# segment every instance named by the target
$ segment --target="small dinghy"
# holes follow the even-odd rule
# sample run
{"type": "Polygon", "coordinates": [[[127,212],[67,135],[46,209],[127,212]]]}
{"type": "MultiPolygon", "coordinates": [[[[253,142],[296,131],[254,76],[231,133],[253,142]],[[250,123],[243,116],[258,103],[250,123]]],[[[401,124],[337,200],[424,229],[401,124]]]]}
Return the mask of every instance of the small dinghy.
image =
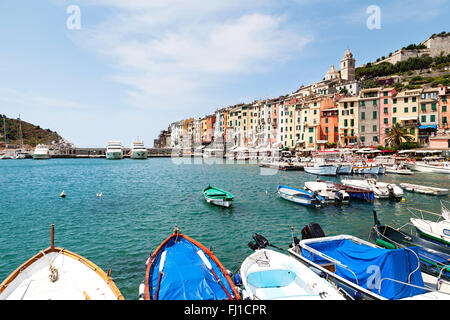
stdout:
{"type": "Polygon", "coordinates": [[[264,245],[262,246],[258,244],[258,239],[262,238],[267,244],[267,240],[260,235],[256,234],[252,237],[256,240],[256,244],[250,242],[249,245],[255,252],[246,258],[243,262],[240,269],[240,275],[245,292],[249,299],[254,300],[345,300],[343,296],[328,282],[316,274],[310,269],[298,261],[291,257],[273,250],[266,249],[264,245]]]}
{"type": "Polygon", "coordinates": [[[420,185],[407,183],[400,183],[400,186],[404,189],[411,192],[421,193],[431,195],[447,195],[449,190],[444,188],[440,188],[427,186],[420,185]]]}
{"type": "Polygon", "coordinates": [[[386,167],[386,173],[396,174],[403,175],[413,175],[414,173],[410,170],[408,168],[406,165],[407,164],[402,164],[398,165],[395,165],[386,167]]]}
{"type": "Polygon", "coordinates": [[[150,257],[147,263],[147,270],[144,285],[140,287],[140,295],[146,300],[236,300],[241,299],[227,271],[213,253],[203,245],[191,238],[179,232],[179,228],[175,227],[174,233],[167,238],[154,252],[150,257]]]}
{"type": "Polygon", "coordinates": [[[408,210],[415,218],[410,218],[411,223],[413,224],[420,233],[421,236],[444,244],[450,247],[450,212],[441,200],[441,213],[435,213],[424,210],[413,208],[407,208],[408,210]],[[437,217],[436,221],[430,220],[429,216],[437,217]]]}
{"type": "Polygon", "coordinates": [[[124,300],[124,297],[114,283],[112,278],[95,264],[81,256],[65,249],[54,246],[54,227],[52,224],[51,231],[51,247],[41,251],[19,267],[0,284],[0,300],[124,300]]]}
{"type": "Polygon", "coordinates": [[[333,184],[336,189],[344,192],[348,194],[350,198],[350,199],[363,200],[369,202],[370,202],[374,200],[374,194],[372,190],[365,189],[348,186],[331,181],[327,181],[317,180],[317,182],[323,182],[329,184],[333,184]]]}
{"type": "Polygon", "coordinates": [[[331,165],[321,164],[317,164],[315,165],[310,167],[305,165],[304,170],[305,172],[316,175],[335,176],[336,176],[337,172],[337,166],[331,165]]]}
{"type": "Polygon", "coordinates": [[[203,190],[203,195],[206,201],[206,202],[219,206],[223,207],[227,207],[227,208],[231,206],[234,199],[234,196],[230,193],[228,192],[215,187],[209,186],[204,189],[203,190]]]}
{"type": "Polygon", "coordinates": [[[314,207],[319,207],[325,203],[325,199],[320,196],[316,192],[312,193],[307,191],[291,187],[280,185],[277,189],[279,196],[285,199],[295,203],[307,206],[314,207]]]}
{"type": "Polygon", "coordinates": [[[403,196],[403,190],[395,184],[380,182],[375,179],[366,179],[362,180],[354,179],[343,179],[342,182],[344,185],[357,188],[362,188],[368,190],[372,190],[375,198],[382,199],[401,199],[403,196]]]}

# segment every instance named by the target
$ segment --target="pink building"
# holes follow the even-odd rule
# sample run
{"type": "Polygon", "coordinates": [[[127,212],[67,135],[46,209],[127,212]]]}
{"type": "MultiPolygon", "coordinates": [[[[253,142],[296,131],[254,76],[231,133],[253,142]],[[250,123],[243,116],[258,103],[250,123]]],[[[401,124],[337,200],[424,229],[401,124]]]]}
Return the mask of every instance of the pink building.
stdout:
{"type": "Polygon", "coordinates": [[[386,147],[391,146],[387,138],[387,135],[393,124],[392,121],[392,112],[393,98],[395,98],[397,94],[396,88],[386,88],[380,90],[379,95],[379,124],[380,144],[386,147]]]}

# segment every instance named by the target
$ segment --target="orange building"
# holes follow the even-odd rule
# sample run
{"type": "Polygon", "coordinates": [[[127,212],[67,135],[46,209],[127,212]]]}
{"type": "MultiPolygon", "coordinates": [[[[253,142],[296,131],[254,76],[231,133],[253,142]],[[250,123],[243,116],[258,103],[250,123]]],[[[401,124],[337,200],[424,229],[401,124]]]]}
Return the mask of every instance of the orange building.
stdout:
{"type": "Polygon", "coordinates": [[[439,87],[438,96],[438,119],[439,117],[438,125],[439,131],[443,131],[450,128],[448,123],[450,119],[450,113],[448,100],[450,99],[450,87],[442,86],[439,87]]]}
{"type": "Polygon", "coordinates": [[[327,98],[320,101],[320,123],[318,133],[318,149],[325,149],[325,143],[337,143],[339,139],[339,134],[338,130],[339,126],[339,115],[337,106],[332,98],[327,98]]]}

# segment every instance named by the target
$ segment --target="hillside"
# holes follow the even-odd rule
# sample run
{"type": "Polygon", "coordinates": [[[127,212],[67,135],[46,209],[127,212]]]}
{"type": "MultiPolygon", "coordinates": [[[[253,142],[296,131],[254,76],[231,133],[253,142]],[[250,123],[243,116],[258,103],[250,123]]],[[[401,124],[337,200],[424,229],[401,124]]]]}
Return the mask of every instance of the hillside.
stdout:
{"type": "MultiPolygon", "coordinates": [[[[25,148],[34,147],[40,143],[57,146],[64,145],[71,145],[57,133],[49,129],[44,129],[37,125],[32,124],[22,120],[21,123],[22,129],[23,143],[25,148]]],[[[4,115],[0,115],[0,148],[4,148],[5,146],[4,124],[3,117],[5,117],[6,127],[6,142],[9,143],[10,148],[19,148],[21,143],[20,134],[20,124],[18,119],[14,119],[8,118],[4,115]]]]}

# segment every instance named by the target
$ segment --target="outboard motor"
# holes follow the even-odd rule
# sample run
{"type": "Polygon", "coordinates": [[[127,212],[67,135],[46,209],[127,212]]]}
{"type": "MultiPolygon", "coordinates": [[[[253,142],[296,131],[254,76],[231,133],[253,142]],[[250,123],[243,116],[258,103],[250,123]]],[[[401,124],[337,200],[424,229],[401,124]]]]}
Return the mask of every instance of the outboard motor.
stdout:
{"type": "Polygon", "coordinates": [[[311,223],[310,223],[303,228],[301,232],[302,236],[302,240],[305,239],[310,239],[314,238],[325,237],[325,235],[322,229],[318,223],[313,222],[311,223]]]}
{"type": "Polygon", "coordinates": [[[389,198],[392,199],[394,199],[398,201],[402,198],[397,196],[396,196],[394,191],[394,187],[392,185],[388,184],[387,186],[389,198]]]}
{"type": "Polygon", "coordinates": [[[344,198],[343,194],[339,191],[337,191],[336,193],[335,191],[335,196],[334,201],[335,199],[335,204],[342,204],[344,198]]]}

